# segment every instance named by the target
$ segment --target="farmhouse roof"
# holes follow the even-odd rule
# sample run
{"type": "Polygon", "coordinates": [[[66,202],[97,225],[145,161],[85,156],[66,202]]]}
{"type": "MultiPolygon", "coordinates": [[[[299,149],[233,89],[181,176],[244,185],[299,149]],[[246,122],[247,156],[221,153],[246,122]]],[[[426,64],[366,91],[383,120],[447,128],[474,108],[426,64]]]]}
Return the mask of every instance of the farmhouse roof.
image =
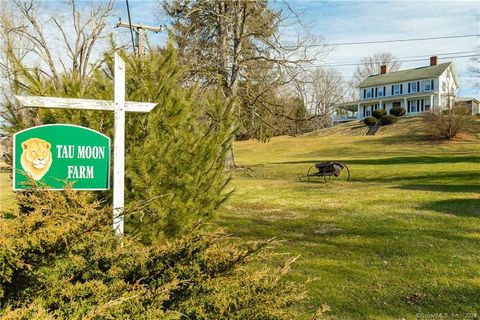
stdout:
{"type": "Polygon", "coordinates": [[[455,101],[460,102],[467,102],[472,101],[476,103],[480,103],[480,102],[477,98],[473,97],[457,97],[456,96],[455,101]]]}
{"type": "Polygon", "coordinates": [[[387,74],[383,74],[373,75],[368,77],[358,85],[359,88],[375,86],[390,84],[409,81],[422,79],[435,78],[440,76],[446,69],[452,65],[452,62],[448,62],[440,64],[433,66],[428,66],[386,73],[387,74]]]}

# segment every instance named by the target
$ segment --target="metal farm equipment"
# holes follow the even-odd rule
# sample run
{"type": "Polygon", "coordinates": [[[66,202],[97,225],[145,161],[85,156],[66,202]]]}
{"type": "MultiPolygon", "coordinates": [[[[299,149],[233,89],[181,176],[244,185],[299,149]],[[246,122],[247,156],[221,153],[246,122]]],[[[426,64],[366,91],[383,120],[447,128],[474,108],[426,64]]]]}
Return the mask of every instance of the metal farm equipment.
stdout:
{"type": "Polygon", "coordinates": [[[333,178],[337,180],[349,181],[350,177],[350,172],[348,168],[344,163],[336,161],[326,161],[328,162],[323,162],[312,165],[308,170],[307,175],[303,176],[307,178],[307,181],[312,182],[318,178],[323,178],[325,182],[329,182],[333,178]]]}

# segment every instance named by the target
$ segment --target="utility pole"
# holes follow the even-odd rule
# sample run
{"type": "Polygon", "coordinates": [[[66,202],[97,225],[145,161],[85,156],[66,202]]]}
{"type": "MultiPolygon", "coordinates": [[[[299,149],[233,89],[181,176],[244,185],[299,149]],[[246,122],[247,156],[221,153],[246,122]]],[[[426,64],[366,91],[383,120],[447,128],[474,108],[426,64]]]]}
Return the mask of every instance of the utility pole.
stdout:
{"type": "Polygon", "coordinates": [[[136,46],[138,54],[141,58],[144,54],[144,48],[146,41],[146,35],[147,31],[152,31],[156,33],[160,32],[161,31],[161,27],[155,27],[137,24],[131,24],[122,22],[120,18],[116,26],[117,27],[132,28],[135,33],[136,37],[136,46]]]}

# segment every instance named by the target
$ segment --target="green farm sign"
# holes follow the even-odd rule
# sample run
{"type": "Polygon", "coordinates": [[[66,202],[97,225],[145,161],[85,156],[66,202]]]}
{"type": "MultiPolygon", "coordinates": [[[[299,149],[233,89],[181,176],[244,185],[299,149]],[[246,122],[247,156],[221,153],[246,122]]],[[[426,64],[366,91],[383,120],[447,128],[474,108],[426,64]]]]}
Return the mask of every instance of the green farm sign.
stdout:
{"type": "Polygon", "coordinates": [[[104,190],[109,189],[110,155],[110,138],[100,133],[90,129],[78,126],[61,124],[54,124],[34,127],[19,132],[14,135],[13,190],[24,190],[29,188],[28,184],[29,176],[38,182],[43,183],[53,190],[62,190],[66,182],[74,182],[73,189],[80,190],[104,190]]]}

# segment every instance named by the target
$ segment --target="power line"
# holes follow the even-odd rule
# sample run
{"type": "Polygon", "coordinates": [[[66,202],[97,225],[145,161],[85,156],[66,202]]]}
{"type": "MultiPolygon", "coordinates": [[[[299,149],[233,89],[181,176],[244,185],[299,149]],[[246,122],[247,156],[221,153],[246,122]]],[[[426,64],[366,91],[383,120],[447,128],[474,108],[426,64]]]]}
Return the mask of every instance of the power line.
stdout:
{"type": "MultiPolygon", "coordinates": [[[[478,51],[458,51],[456,52],[450,52],[440,53],[428,54],[411,56],[399,57],[393,57],[397,60],[394,61],[403,60],[401,59],[420,58],[427,58],[433,56],[455,55],[461,54],[465,54],[478,53],[478,51]]],[[[358,63],[358,61],[354,61],[350,60],[350,61],[327,62],[326,65],[349,64],[350,63],[358,63]]]]}
{"type": "Polygon", "coordinates": [[[136,55],[135,44],[133,35],[133,31],[132,27],[130,11],[129,7],[129,3],[128,0],[126,0],[126,4],[128,16],[129,24],[130,31],[132,44],[134,53],[134,55],[136,55]]]}
{"type": "MultiPolygon", "coordinates": [[[[419,41],[434,40],[449,39],[458,38],[479,37],[480,35],[480,34],[467,34],[465,35],[458,35],[444,36],[434,37],[412,38],[401,39],[387,40],[364,41],[354,42],[345,42],[331,43],[327,43],[327,45],[337,46],[354,45],[372,44],[383,43],[406,42],[419,41]]],[[[315,46],[325,46],[323,45],[312,45],[315,46]]]]}
{"type": "MultiPolygon", "coordinates": [[[[313,66],[311,67],[335,67],[350,66],[354,66],[363,65],[363,63],[361,62],[351,62],[353,63],[335,64],[311,65],[313,66]]],[[[474,54],[472,55],[451,56],[447,56],[441,57],[444,59],[454,59],[463,58],[480,57],[480,54],[474,54]]],[[[400,59],[394,61],[401,62],[416,62],[423,61],[426,59],[400,59]]]]}

